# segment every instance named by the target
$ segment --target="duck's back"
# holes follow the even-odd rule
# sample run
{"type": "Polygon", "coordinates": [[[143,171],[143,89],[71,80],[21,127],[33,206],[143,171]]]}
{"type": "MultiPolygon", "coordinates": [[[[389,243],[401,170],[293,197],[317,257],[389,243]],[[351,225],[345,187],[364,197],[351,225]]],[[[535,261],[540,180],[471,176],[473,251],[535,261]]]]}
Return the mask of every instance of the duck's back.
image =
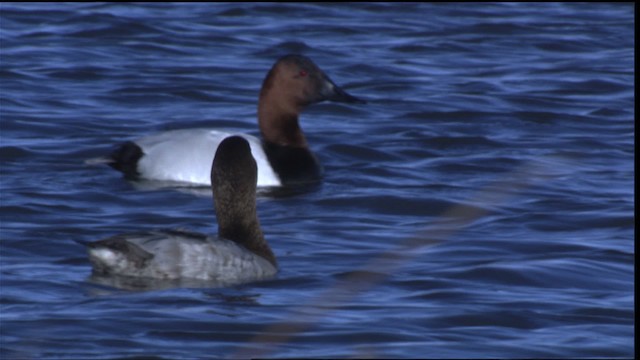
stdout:
{"type": "Polygon", "coordinates": [[[264,279],[275,275],[277,269],[268,261],[232,241],[182,230],[162,230],[156,231],[134,233],[121,235],[89,244],[90,259],[94,266],[94,272],[103,275],[115,275],[167,280],[178,279],[196,279],[228,284],[264,279]]]}
{"type": "Polygon", "coordinates": [[[246,139],[250,144],[252,155],[256,161],[258,169],[258,186],[277,186],[281,184],[279,178],[273,170],[262,147],[261,142],[258,138],[245,134],[237,134],[230,131],[201,128],[187,129],[174,130],[152,135],[136,140],[135,144],[141,149],[142,155],[137,162],[137,173],[143,178],[164,181],[175,181],[210,186],[210,179],[211,165],[216,149],[222,140],[233,135],[239,135],[246,139]]]}

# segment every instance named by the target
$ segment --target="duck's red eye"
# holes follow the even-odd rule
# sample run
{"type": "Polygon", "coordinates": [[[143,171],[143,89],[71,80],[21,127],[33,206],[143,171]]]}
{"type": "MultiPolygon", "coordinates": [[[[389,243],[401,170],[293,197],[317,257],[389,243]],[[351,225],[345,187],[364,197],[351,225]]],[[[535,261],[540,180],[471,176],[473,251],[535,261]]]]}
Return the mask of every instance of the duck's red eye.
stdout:
{"type": "Polygon", "coordinates": [[[299,76],[304,77],[308,75],[307,71],[303,70],[300,70],[299,75],[299,76]]]}

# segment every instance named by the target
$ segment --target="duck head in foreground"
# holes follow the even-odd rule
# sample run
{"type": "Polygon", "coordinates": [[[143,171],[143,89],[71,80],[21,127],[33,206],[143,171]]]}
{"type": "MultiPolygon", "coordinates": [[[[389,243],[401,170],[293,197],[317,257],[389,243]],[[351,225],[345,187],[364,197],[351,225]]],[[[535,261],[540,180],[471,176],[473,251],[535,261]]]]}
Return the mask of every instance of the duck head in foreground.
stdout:
{"type": "Polygon", "coordinates": [[[225,286],[270,278],[277,274],[277,261],[262,233],[256,211],[256,181],[257,177],[256,164],[252,156],[248,142],[240,136],[231,136],[221,142],[216,152],[211,171],[211,177],[214,201],[219,230],[219,236],[212,236],[181,230],[162,230],[142,232],[119,235],[87,244],[94,275],[124,277],[157,280],[198,280],[208,282],[213,286],[225,286]]]}

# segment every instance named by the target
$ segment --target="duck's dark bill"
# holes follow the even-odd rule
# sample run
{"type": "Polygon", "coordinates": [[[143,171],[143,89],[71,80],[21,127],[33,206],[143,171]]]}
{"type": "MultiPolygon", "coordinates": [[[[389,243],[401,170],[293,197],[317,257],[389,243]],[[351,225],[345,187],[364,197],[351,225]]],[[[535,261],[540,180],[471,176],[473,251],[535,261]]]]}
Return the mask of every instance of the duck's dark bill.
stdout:
{"type": "Polygon", "coordinates": [[[328,99],[328,100],[336,102],[355,103],[366,104],[366,101],[351,95],[338,86],[334,84],[333,93],[328,99]]]}

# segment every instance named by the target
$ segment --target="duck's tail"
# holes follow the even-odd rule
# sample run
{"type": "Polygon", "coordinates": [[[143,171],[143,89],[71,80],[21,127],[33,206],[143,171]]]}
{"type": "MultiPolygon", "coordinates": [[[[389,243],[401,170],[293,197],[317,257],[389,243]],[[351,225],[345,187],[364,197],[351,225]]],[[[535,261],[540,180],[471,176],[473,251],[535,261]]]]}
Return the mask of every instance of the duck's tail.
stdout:
{"type": "Polygon", "coordinates": [[[85,164],[90,166],[106,164],[117,170],[122,172],[127,179],[137,179],[139,175],[137,168],[138,162],[144,154],[140,146],[133,142],[129,141],[124,143],[110,154],[109,156],[98,157],[85,160],[85,164]]]}

